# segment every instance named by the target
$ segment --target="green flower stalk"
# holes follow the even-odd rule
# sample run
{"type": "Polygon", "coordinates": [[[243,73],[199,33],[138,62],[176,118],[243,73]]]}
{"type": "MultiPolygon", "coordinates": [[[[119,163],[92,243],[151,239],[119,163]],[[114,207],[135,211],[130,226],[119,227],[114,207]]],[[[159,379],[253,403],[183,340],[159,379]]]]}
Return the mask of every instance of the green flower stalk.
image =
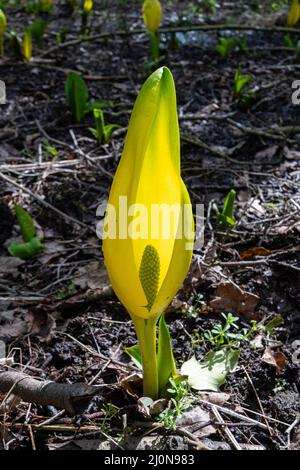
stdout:
{"type": "Polygon", "coordinates": [[[103,234],[103,250],[106,267],[114,291],[129,313],[134,324],[142,353],[144,394],[154,399],[164,394],[169,377],[176,373],[169,334],[164,320],[163,313],[180,287],[188,271],[192,256],[194,233],[193,215],[189,196],[180,174],[180,142],[175,89],[172,74],[166,67],[162,67],[152,74],[143,85],[135,104],[130,121],[122,156],[111,187],[107,209],[103,234]],[[156,341],[156,326],[160,317],[158,351],[156,341]],[[128,218],[123,210],[125,201],[128,208],[128,218]]]}

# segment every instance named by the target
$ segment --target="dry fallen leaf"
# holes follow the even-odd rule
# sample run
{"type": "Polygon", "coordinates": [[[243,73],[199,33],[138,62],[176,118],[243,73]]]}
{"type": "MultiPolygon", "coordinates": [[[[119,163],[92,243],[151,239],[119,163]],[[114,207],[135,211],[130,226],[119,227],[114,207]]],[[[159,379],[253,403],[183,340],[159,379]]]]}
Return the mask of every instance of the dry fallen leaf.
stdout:
{"type": "Polygon", "coordinates": [[[261,217],[265,215],[266,210],[265,209],[261,204],[260,200],[258,199],[253,198],[250,200],[249,207],[249,212],[257,216],[257,217],[261,217]]]}
{"type": "Polygon", "coordinates": [[[278,351],[273,351],[270,347],[266,347],[262,357],[262,362],[263,362],[272,366],[275,367],[277,373],[283,373],[286,367],[287,362],[287,358],[286,357],[282,352],[278,351]]]}
{"type": "Polygon", "coordinates": [[[300,160],[300,152],[297,150],[293,150],[286,147],[284,149],[284,155],[286,159],[295,161],[300,160]]]}
{"type": "Polygon", "coordinates": [[[107,273],[105,269],[101,269],[99,262],[95,261],[88,264],[84,266],[79,268],[75,274],[73,280],[72,278],[73,283],[83,289],[85,288],[89,288],[93,290],[99,289],[101,290],[110,285],[107,273]]]}
{"type": "Polygon", "coordinates": [[[300,233],[300,223],[298,220],[286,225],[275,226],[273,229],[273,233],[280,235],[287,235],[295,230],[296,231],[299,233],[300,233]]]}
{"type": "Polygon", "coordinates": [[[268,161],[272,160],[276,154],[279,148],[279,146],[277,145],[273,145],[261,151],[257,152],[255,156],[255,160],[261,160],[265,162],[268,161]]]}
{"type": "Polygon", "coordinates": [[[221,406],[225,404],[230,398],[230,396],[228,393],[220,392],[211,392],[205,393],[207,392],[202,392],[202,395],[203,399],[213,404],[221,406]]]}
{"type": "Polygon", "coordinates": [[[211,421],[209,413],[201,408],[200,406],[194,406],[193,408],[182,413],[176,420],[176,425],[182,427],[186,430],[192,433],[197,438],[210,435],[215,433],[216,429],[210,424],[211,421]]]}
{"type": "Polygon", "coordinates": [[[259,297],[254,294],[244,291],[237,285],[230,281],[221,281],[217,287],[214,294],[214,298],[209,302],[209,306],[216,312],[223,312],[225,311],[235,313],[245,317],[248,320],[256,318],[255,312],[259,301],[259,297]]]}
{"type": "Polygon", "coordinates": [[[24,264],[24,261],[18,258],[10,256],[4,256],[0,257],[0,278],[1,280],[3,273],[4,275],[8,274],[13,277],[18,277],[19,273],[18,267],[23,264],[24,264]]]}
{"type": "Polygon", "coordinates": [[[243,260],[250,260],[256,257],[257,256],[265,256],[263,257],[269,256],[272,252],[269,250],[263,247],[254,247],[247,250],[245,251],[240,254],[240,258],[243,260]]]}

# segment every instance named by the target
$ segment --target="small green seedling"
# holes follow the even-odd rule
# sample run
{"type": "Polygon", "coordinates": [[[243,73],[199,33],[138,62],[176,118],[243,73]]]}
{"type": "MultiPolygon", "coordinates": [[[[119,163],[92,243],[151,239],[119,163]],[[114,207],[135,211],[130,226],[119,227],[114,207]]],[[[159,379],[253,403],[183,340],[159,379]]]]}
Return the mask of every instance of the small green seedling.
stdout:
{"type": "Polygon", "coordinates": [[[51,12],[52,8],[52,0],[41,0],[35,1],[37,0],[26,1],[26,10],[28,13],[43,14],[47,14],[51,12]]]}
{"type": "Polygon", "coordinates": [[[89,128],[89,129],[92,134],[97,140],[100,146],[103,142],[107,143],[110,140],[112,132],[116,129],[121,127],[119,125],[111,124],[105,124],[104,115],[102,109],[98,109],[96,107],[93,111],[93,113],[95,121],[95,128],[89,128]]]}
{"type": "Polygon", "coordinates": [[[48,22],[44,20],[39,17],[37,17],[29,28],[30,30],[32,40],[37,44],[39,48],[42,48],[43,44],[43,38],[48,25],[48,22]]]}
{"type": "Polygon", "coordinates": [[[227,195],[223,206],[222,212],[219,212],[219,211],[216,205],[214,205],[214,208],[216,212],[217,222],[218,225],[227,227],[234,226],[236,222],[235,223],[234,217],[235,201],[236,193],[234,189],[231,189],[227,195]]]}
{"type": "Polygon", "coordinates": [[[30,258],[37,254],[43,249],[43,245],[40,237],[36,236],[36,229],[34,225],[33,221],[30,215],[20,206],[16,205],[15,208],[16,217],[19,224],[22,237],[24,243],[19,243],[13,242],[9,245],[8,250],[11,255],[25,260],[30,258]]]}
{"type": "Polygon", "coordinates": [[[10,48],[13,54],[18,58],[22,58],[22,39],[20,35],[18,35],[14,29],[11,29],[9,32],[9,42],[10,48]]]}
{"type": "Polygon", "coordinates": [[[289,34],[286,34],[283,39],[284,46],[290,49],[294,49],[295,47],[295,46],[291,37],[289,34]]]}
{"type": "Polygon", "coordinates": [[[186,380],[180,380],[178,381],[173,378],[169,378],[169,386],[167,390],[170,397],[171,406],[159,414],[158,420],[162,423],[166,429],[171,430],[176,429],[176,419],[180,417],[183,412],[184,411],[191,406],[191,401],[187,399],[190,389],[190,388],[186,380]]]}
{"type": "Polygon", "coordinates": [[[238,39],[234,37],[227,38],[223,37],[219,37],[218,43],[215,48],[218,53],[223,57],[224,57],[228,58],[231,54],[238,44],[238,39]]]}
{"type": "Polygon", "coordinates": [[[268,322],[263,328],[266,333],[270,336],[274,336],[276,332],[275,329],[285,324],[284,319],[281,315],[276,315],[273,319],[268,322]]]}
{"type": "Polygon", "coordinates": [[[284,46],[290,49],[295,53],[295,57],[297,63],[298,62],[300,61],[300,41],[297,41],[296,45],[293,40],[289,34],[287,34],[284,36],[283,43],[284,41],[284,46]]]}
{"type": "Polygon", "coordinates": [[[47,139],[44,139],[42,143],[42,147],[44,151],[48,153],[51,157],[57,157],[59,154],[57,150],[52,146],[49,143],[47,139]]]}
{"type": "Polygon", "coordinates": [[[201,337],[201,341],[209,343],[214,349],[218,350],[224,348],[230,348],[234,347],[239,349],[242,342],[249,342],[250,338],[257,330],[257,325],[256,321],[251,321],[251,328],[242,328],[240,331],[237,322],[239,319],[238,317],[234,316],[230,313],[227,314],[221,313],[221,315],[225,321],[225,324],[219,323],[215,324],[211,330],[207,330],[201,337]]]}
{"type": "Polygon", "coordinates": [[[235,74],[234,79],[234,83],[233,96],[240,106],[244,108],[248,108],[252,105],[255,98],[255,94],[254,90],[249,89],[248,86],[253,80],[253,77],[250,75],[245,75],[241,74],[240,70],[238,69],[235,74]]]}
{"type": "Polygon", "coordinates": [[[56,297],[60,300],[62,300],[71,297],[76,294],[77,290],[77,289],[76,285],[72,282],[65,288],[64,288],[57,293],[56,297]]]}
{"type": "Polygon", "coordinates": [[[230,38],[223,37],[219,37],[218,39],[218,43],[215,47],[215,49],[222,57],[227,58],[231,55],[234,50],[234,49],[239,48],[240,52],[247,53],[248,50],[247,45],[247,39],[245,34],[241,40],[235,37],[228,37],[230,38]]]}
{"type": "Polygon", "coordinates": [[[89,98],[89,93],[88,88],[85,81],[78,73],[72,71],[68,73],[65,87],[65,91],[68,104],[73,115],[77,122],[81,122],[84,116],[89,113],[96,109],[100,109],[104,108],[111,107],[110,103],[104,100],[100,99],[92,101],[89,98]]]}
{"type": "Polygon", "coordinates": [[[74,72],[70,72],[67,76],[66,85],[65,89],[66,93],[67,101],[72,113],[75,118],[77,122],[81,122],[86,112],[87,105],[89,97],[88,89],[86,84],[83,78],[78,74],[74,72]]]}
{"type": "Polygon", "coordinates": [[[217,9],[217,0],[203,0],[201,4],[202,7],[205,13],[210,14],[215,14],[217,9]]]}

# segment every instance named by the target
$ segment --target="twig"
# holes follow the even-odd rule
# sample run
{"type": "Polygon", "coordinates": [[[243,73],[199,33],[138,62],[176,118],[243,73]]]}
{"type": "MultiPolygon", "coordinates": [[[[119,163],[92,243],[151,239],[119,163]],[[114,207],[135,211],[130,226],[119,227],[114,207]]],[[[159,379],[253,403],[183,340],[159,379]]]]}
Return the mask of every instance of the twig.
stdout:
{"type": "Polygon", "coordinates": [[[73,224],[76,224],[82,227],[83,227],[94,234],[95,234],[95,231],[89,227],[89,226],[82,222],[66,214],[47,202],[39,196],[34,193],[29,189],[1,172],[0,173],[0,178],[1,178],[16,187],[20,189],[24,192],[28,194],[35,199],[41,204],[50,209],[57,214],[62,218],[68,221],[73,224]]]}
{"type": "Polygon", "coordinates": [[[267,257],[263,259],[253,260],[247,260],[235,261],[221,262],[219,261],[215,264],[225,267],[232,268],[253,267],[265,265],[265,266],[272,265],[280,266],[293,270],[297,272],[300,272],[300,267],[280,261],[269,259],[269,257],[267,257]]]}
{"type": "MultiPolygon", "coordinates": [[[[241,414],[227,408],[223,407],[219,405],[213,404],[212,403],[205,400],[200,399],[196,401],[198,401],[202,403],[211,407],[213,406],[219,410],[223,413],[245,422],[249,423],[254,424],[262,429],[268,429],[267,425],[264,424],[247,416],[241,414]]],[[[271,418],[266,417],[270,420],[271,418]]]]}
{"type": "Polygon", "coordinates": [[[298,415],[294,421],[288,428],[286,431],[287,435],[287,447],[290,447],[291,442],[291,438],[290,440],[292,430],[299,424],[300,420],[300,415],[298,415]]]}
{"type": "Polygon", "coordinates": [[[236,450],[242,450],[241,446],[239,444],[230,430],[225,424],[225,423],[222,417],[217,408],[216,408],[214,404],[212,407],[212,411],[220,424],[224,425],[224,431],[232,443],[236,450]]]}
{"type": "Polygon", "coordinates": [[[252,388],[258,403],[264,420],[268,428],[268,430],[271,437],[273,434],[268,421],[265,416],[265,413],[262,404],[255,387],[252,380],[245,367],[243,365],[242,367],[247,378],[252,388]]]}
{"type": "MultiPolygon", "coordinates": [[[[279,32],[288,34],[300,34],[300,30],[296,28],[260,26],[230,24],[211,24],[209,25],[195,25],[171,27],[162,28],[157,31],[160,33],[172,33],[181,32],[183,33],[193,31],[220,31],[224,30],[239,31],[260,31],[274,33],[279,32]]],[[[39,59],[46,57],[53,53],[68,47],[77,45],[84,42],[88,42],[100,40],[105,40],[112,37],[133,36],[133,35],[146,34],[146,29],[136,29],[134,30],[119,30],[112,32],[108,32],[87,36],[83,36],[63,43],[57,46],[52,47],[40,55],[39,59]]]]}

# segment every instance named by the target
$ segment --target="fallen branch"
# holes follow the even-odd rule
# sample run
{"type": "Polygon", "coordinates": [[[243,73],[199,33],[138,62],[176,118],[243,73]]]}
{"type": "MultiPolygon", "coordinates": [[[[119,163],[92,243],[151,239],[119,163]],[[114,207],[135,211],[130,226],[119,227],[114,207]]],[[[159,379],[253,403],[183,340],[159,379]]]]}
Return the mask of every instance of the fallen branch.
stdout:
{"type": "Polygon", "coordinates": [[[98,387],[90,386],[83,383],[67,384],[58,384],[54,382],[41,380],[33,378],[20,372],[0,372],[0,388],[1,392],[10,394],[12,393],[26,402],[42,405],[51,405],[60,409],[64,409],[73,415],[81,413],[86,409],[94,396],[99,391],[98,387]]]}
{"type": "MultiPolygon", "coordinates": [[[[172,33],[181,32],[183,33],[193,31],[201,31],[205,32],[210,31],[220,31],[224,30],[237,31],[260,31],[273,33],[277,33],[279,32],[287,34],[300,34],[300,30],[297,28],[262,26],[241,25],[235,24],[210,24],[208,25],[195,25],[171,27],[162,28],[157,31],[160,33],[172,33]]],[[[138,29],[126,31],[122,30],[118,30],[113,32],[108,32],[87,36],[83,36],[60,44],[49,49],[40,55],[39,58],[43,58],[59,50],[85,42],[100,40],[106,40],[111,37],[125,37],[142,34],[146,34],[146,30],[144,29],[138,29]]]]}

